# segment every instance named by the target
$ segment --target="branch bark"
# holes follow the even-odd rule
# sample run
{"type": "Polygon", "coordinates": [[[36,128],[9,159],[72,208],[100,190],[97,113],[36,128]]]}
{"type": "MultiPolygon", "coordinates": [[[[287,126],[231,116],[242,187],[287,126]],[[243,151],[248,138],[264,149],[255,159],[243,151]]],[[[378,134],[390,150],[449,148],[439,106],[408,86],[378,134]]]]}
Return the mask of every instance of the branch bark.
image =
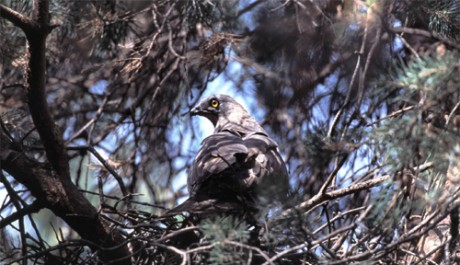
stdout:
{"type": "Polygon", "coordinates": [[[293,208],[286,210],[279,215],[276,219],[281,219],[286,218],[297,212],[306,212],[314,206],[318,205],[321,203],[345,196],[356,192],[374,187],[392,178],[389,174],[384,176],[378,177],[367,181],[355,184],[349,187],[324,193],[319,193],[314,196],[310,199],[301,203],[293,208]]]}
{"type": "Polygon", "coordinates": [[[34,0],[33,20],[36,28],[30,32],[25,32],[29,45],[28,51],[29,56],[26,91],[31,115],[45,149],[48,160],[61,178],[70,178],[68,161],[68,157],[64,145],[61,133],[59,129],[55,124],[48,109],[46,99],[46,43],[46,39],[50,29],[48,22],[49,20],[48,6],[49,4],[47,0],[34,0]]]}
{"type": "Polygon", "coordinates": [[[431,38],[436,39],[458,50],[460,50],[460,44],[454,40],[450,39],[451,38],[444,37],[437,33],[433,31],[432,32],[421,29],[404,27],[399,28],[391,27],[389,30],[394,33],[399,34],[403,33],[423,36],[427,38],[431,38]]]}
{"type": "Polygon", "coordinates": [[[27,157],[11,143],[2,130],[0,130],[0,141],[2,145],[0,152],[0,162],[2,169],[6,171],[18,181],[28,188],[40,204],[44,205],[65,221],[84,239],[90,241],[102,249],[100,258],[104,261],[111,261],[119,259],[127,258],[112,264],[130,264],[128,257],[130,254],[127,246],[123,244],[125,240],[117,230],[110,228],[107,222],[104,221],[96,210],[69,179],[61,178],[55,170],[51,169],[45,165],[33,161],[27,157]]]}
{"type": "Polygon", "coordinates": [[[2,17],[6,19],[12,23],[16,26],[20,28],[25,32],[30,32],[33,27],[33,21],[29,18],[28,17],[21,14],[12,9],[1,4],[0,5],[0,17],[2,17]]]}
{"type": "Polygon", "coordinates": [[[23,30],[28,41],[28,66],[26,71],[27,81],[25,85],[29,108],[34,124],[44,146],[48,160],[53,168],[48,168],[42,164],[32,161],[25,156],[6,135],[4,131],[0,131],[2,147],[0,154],[2,168],[18,181],[27,187],[40,203],[67,222],[81,237],[92,242],[99,247],[101,260],[105,262],[109,261],[113,264],[130,264],[130,253],[120,233],[110,228],[95,209],[71,181],[69,167],[69,160],[60,130],[55,124],[47,106],[46,97],[46,38],[52,28],[49,24],[49,0],[34,0],[31,19],[7,7],[0,5],[0,16],[8,20],[23,30]]]}
{"type": "MultiPolygon", "coordinates": [[[[323,193],[319,193],[314,196],[310,199],[301,203],[290,209],[288,209],[281,213],[276,219],[282,219],[290,216],[298,212],[305,212],[322,203],[328,201],[342,197],[364,190],[369,189],[378,185],[392,178],[392,175],[386,175],[378,177],[372,179],[354,184],[348,187],[323,193]]],[[[423,171],[433,166],[433,162],[428,162],[413,168],[414,170],[423,171]]]]}

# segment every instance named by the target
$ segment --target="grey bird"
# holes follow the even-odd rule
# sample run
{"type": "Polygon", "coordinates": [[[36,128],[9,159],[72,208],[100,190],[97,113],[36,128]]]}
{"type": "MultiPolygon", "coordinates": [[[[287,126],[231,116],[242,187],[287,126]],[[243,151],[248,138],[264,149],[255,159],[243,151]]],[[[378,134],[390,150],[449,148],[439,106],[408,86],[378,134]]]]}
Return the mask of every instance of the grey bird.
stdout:
{"type": "Polygon", "coordinates": [[[214,133],[203,140],[201,148],[197,154],[189,171],[187,180],[189,195],[189,199],[169,212],[175,213],[185,211],[197,214],[230,213],[243,214],[249,212],[255,212],[260,205],[269,205],[277,201],[285,200],[289,189],[288,174],[285,163],[279,153],[277,144],[269,137],[267,133],[243,107],[231,97],[227,95],[215,95],[204,99],[189,112],[193,116],[197,115],[205,117],[211,121],[215,128],[214,133]]]}

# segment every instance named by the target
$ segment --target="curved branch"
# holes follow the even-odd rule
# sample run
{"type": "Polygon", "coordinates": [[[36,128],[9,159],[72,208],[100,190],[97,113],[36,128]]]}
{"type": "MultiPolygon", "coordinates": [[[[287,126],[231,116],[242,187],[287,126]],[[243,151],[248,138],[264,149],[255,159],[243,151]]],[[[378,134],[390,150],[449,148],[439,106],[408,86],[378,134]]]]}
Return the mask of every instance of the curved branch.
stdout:
{"type": "Polygon", "coordinates": [[[0,221],[0,229],[2,229],[8,225],[29,214],[39,212],[43,207],[37,199],[36,201],[35,201],[31,204],[8,216],[0,221]]]}
{"type": "Polygon", "coordinates": [[[98,246],[96,249],[101,251],[101,260],[106,261],[120,260],[116,264],[130,264],[128,257],[130,256],[129,249],[122,243],[126,241],[117,230],[111,229],[97,211],[70,180],[66,178],[61,178],[57,175],[56,171],[44,165],[31,160],[24,155],[21,151],[15,149],[14,145],[6,136],[2,130],[0,130],[0,141],[2,144],[0,151],[0,164],[4,170],[27,188],[37,200],[37,203],[47,207],[55,214],[61,218],[84,239],[89,241],[98,246]]]}
{"type": "MultiPolygon", "coordinates": [[[[275,220],[282,219],[290,216],[295,213],[308,211],[313,207],[322,203],[328,201],[339,198],[358,192],[362,190],[366,190],[376,186],[392,178],[392,175],[386,175],[378,177],[372,179],[354,184],[348,187],[323,193],[319,193],[314,196],[310,199],[301,203],[294,207],[286,210],[279,215],[275,220]]],[[[427,162],[414,168],[414,170],[423,171],[432,167],[434,163],[430,162],[427,162]]]]}
{"type": "Polygon", "coordinates": [[[49,111],[46,99],[46,39],[49,32],[49,27],[48,23],[49,19],[48,6],[49,4],[47,0],[34,0],[33,18],[38,27],[32,32],[25,32],[29,43],[29,59],[28,63],[26,92],[31,115],[45,149],[48,160],[61,178],[70,178],[68,158],[59,128],[55,125],[54,121],[49,111]]]}
{"type": "Polygon", "coordinates": [[[400,28],[394,27],[390,27],[389,30],[394,33],[399,34],[403,33],[416,35],[423,36],[427,38],[431,38],[436,39],[456,49],[460,50],[460,44],[454,40],[450,39],[451,38],[444,37],[437,33],[438,32],[424,30],[422,29],[415,28],[401,27],[400,28]]]}
{"type": "Polygon", "coordinates": [[[33,21],[26,16],[25,16],[18,12],[12,9],[1,4],[0,5],[0,17],[2,17],[9,21],[14,25],[20,28],[25,32],[30,32],[34,25],[33,21]]]}
{"type": "Polygon", "coordinates": [[[71,181],[69,167],[69,160],[60,130],[55,124],[48,107],[46,99],[46,38],[52,28],[49,24],[49,0],[33,0],[32,19],[27,18],[11,9],[0,5],[0,15],[11,21],[25,32],[28,42],[28,66],[26,71],[27,81],[25,87],[30,112],[36,129],[44,146],[47,158],[53,169],[45,167],[41,164],[30,160],[19,150],[15,150],[13,142],[5,136],[5,132],[0,131],[0,141],[2,145],[0,156],[2,168],[17,180],[29,189],[38,202],[51,210],[65,221],[83,238],[99,246],[100,259],[106,262],[110,261],[117,264],[130,264],[130,253],[121,234],[109,227],[96,210],[71,181]]]}

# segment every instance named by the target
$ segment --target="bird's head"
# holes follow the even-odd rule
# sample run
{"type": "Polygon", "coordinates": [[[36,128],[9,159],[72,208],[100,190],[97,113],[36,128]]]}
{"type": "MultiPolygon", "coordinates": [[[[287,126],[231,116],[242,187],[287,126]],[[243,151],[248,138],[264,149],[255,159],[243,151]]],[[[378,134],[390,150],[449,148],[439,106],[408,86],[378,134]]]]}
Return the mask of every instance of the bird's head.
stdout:
{"type": "Polygon", "coordinates": [[[242,105],[241,105],[231,97],[227,95],[220,94],[207,97],[200,101],[197,106],[192,109],[189,113],[193,116],[197,115],[205,117],[211,121],[215,127],[217,131],[227,130],[245,134],[249,132],[264,132],[263,128],[259,125],[251,115],[246,111],[242,105]]]}
{"type": "Polygon", "coordinates": [[[215,127],[217,123],[219,118],[220,113],[225,109],[227,104],[224,101],[222,95],[214,95],[216,96],[211,96],[204,99],[199,102],[198,105],[193,108],[189,113],[193,116],[202,116],[207,118],[212,122],[215,127]]]}

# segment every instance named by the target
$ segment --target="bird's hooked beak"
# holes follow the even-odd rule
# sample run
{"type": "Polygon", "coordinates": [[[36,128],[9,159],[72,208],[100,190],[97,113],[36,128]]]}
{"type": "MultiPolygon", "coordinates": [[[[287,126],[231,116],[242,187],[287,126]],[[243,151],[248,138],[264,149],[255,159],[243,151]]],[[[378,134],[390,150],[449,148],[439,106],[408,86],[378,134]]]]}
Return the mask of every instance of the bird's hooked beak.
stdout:
{"type": "Polygon", "coordinates": [[[192,108],[190,112],[189,112],[191,116],[195,116],[199,115],[203,113],[203,111],[200,106],[195,106],[197,107],[192,108]]]}
{"type": "Polygon", "coordinates": [[[182,113],[181,116],[187,116],[185,115],[196,116],[202,114],[203,112],[199,106],[192,108],[190,111],[182,113]]]}

